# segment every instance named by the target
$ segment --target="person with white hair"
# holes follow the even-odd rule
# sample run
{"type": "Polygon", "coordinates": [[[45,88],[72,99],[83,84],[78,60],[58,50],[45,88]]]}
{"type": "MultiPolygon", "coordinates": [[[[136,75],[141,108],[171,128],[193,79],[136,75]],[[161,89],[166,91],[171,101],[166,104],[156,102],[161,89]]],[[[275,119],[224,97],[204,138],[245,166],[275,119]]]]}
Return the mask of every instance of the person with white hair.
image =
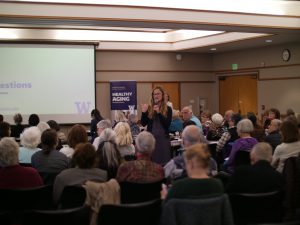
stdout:
{"type": "Polygon", "coordinates": [[[42,121],[38,123],[37,126],[39,129],[42,134],[45,130],[50,129],[50,127],[48,123],[42,121]]]}
{"type": "Polygon", "coordinates": [[[97,124],[97,131],[98,137],[95,138],[93,142],[93,144],[95,148],[95,149],[99,149],[98,148],[100,142],[100,138],[102,131],[108,128],[112,128],[112,124],[110,120],[108,119],[104,119],[100,121],[97,124]]]}
{"type": "Polygon", "coordinates": [[[34,153],[41,150],[41,149],[37,147],[40,143],[41,139],[41,132],[39,128],[34,126],[26,129],[25,129],[21,135],[21,145],[19,155],[19,162],[22,163],[26,163],[30,164],[31,162],[31,158],[34,153]]]}
{"type": "Polygon", "coordinates": [[[0,145],[0,188],[6,189],[27,188],[31,188],[36,187],[43,186],[43,181],[36,169],[29,167],[24,167],[19,165],[19,146],[13,139],[5,137],[7,138],[1,138],[0,145]]]}
{"type": "Polygon", "coordinates": [[[213,113],[212,119],[211,117],[212,123],[210,125],[209,130],[207,134],[206,139],[212,141],[218,141],[222,136],[225,131],[223,124],[223,116],[221,114],[217,113],[215,113],[214,115],[213,113]]]}
{"type": "MultiPolygon", "coordinates": [[[[184,123],[188,123],[190,125],[192,124],[188,121],[192,121],[196,126],[200,128],[201,132],[202,130],[202,126],[200,120],[194,115],[192,110],[190,106],[186,106],[182,108],[182,111],[181,111],[184,123]]],[[[185,125],[184,126],[185,128],[185,125]]]]}
{"type": "Polygon", "coordinates": [[[127,182],[146,183],[156,182],[164,179],[164,171],[161,165],[151,161],[151,157],[155,147],[155,139],[153,135],[147,131],[143,131],[137,136],[136,140],[137,156],[137,160],[124,162],[125,163],[121,164],[118,170],[116,178],[118,182],[122,182],[127,181],[127,182]]]}
{"type": "Polygon", "coordinates": [[[226,192],[231,193],[260,193],[276,191],[281,191],[283,187],[283,179],[280,173],[274,169],[271,165],[272,157],[272,149],[269,143],[262,142],[255,144],[250,153],[251,165],[247,165],[236,168],[235,172],[230,178],[228,183],[226,187],[226,192]]]}

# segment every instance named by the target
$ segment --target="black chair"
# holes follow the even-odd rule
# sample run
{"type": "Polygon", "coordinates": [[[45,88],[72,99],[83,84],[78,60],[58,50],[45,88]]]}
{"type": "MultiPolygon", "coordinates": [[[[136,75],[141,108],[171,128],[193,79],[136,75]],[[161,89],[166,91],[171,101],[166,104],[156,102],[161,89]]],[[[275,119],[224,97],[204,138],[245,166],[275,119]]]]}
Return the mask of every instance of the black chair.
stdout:
{"type": "Polygon", "coordinates": [[[43,172],[39,172],[40,175],[43,180],[44,184],[47,185],[53,185],[56,177],[59,173],[53,173],[43,172]]]}
{"type": "Polygon", "coordinates": [[[34,210],[26,211],[23,216],[22,225],[53,225],[57,224],[72,225],[89,225],[90,221],[90,208],[86,206],[85,206],[77,208],[60,210],[34,210]]]}
{"type": "Polygon", "coordinates": [[[53,186],[43,186],[41,187],[21,189],[0,189],[0,211],[11,211],[13,215],[13,220],[16,224],[21,221],[24,210],[35,209],[53,209],[54,207],[52,198],[53,190],[53,186]]]}
{"type": "Polygon", "coordinates": [[[298,221],[290,221],[279,223],[266,223],[254,224],[250,224],[253,225],[300,225],[300,220],[296,220],[298,221]]]}
{"type": "Polygon", "coordinates": [[[160,198],[160,194],[162,181],[157,181],[159,182],[147,183],[142,183],[124,182],[120,182],[121,194],[121,203],[135,203],[149,201],[155,199],[160,198]]]}
{"type": "Polygon", "coordinates": [[[248,151],[241,150],[237,152],[235,156],[234,165],[236,167],[244,165],[250,165],[250,152],[248,151]]]}
{"type": "Polygon", "coordinates": [[[66,186],[63,190],[62,194],[60,198],[58,208],[61,209],[67,209],[79,207],[83,206],[85,202],[86,196],[86,190],[81,186],[66,186]]]}
{"type": "Polygon", "coordinates": [[[157,199],[151,201],[139,203],[126,204],[114,205],[105,204],[100,208],[97,225],[118,225],[122,224],[139,225],[143,224],[144,225],[154,225],[158,224],[161,212],[161,199],[157,199]]]}
{"type": "Polygon", "coordinates": [[[279,191],[273,191],[275,192],[259,193],[254,194],[250,193],[235,193],[229,194],[229,198],[231,203],[233,215],[235,224],[240,225],[244,225],[254,223],[265,223],[282,222],[282,193],[279,191]]]}
{"type": "Polygon", "coordinates": [[[8,211],[0,211],[0,224],[3,225],[9,225],[13,224],[13,216],[12,212],[8,211]]]}

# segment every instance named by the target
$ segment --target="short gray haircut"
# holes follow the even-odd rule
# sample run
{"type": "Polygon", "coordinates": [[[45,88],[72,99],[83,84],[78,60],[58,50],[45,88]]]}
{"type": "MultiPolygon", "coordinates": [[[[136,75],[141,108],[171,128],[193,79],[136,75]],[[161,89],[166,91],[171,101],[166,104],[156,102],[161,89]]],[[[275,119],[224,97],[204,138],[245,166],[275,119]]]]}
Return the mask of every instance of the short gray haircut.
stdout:
{"type": "Polygon", "coordinates": [[[252,124],[251,120],[247,119],[242,119],[242,120],[238,122],[237,127],[237,132],[240,133],[249,133],[253,131],[254,129],[253,122],[252,124]]]}
{"type": "Polygon", "coordinates": [[[102,132],[99,138],[99,143],[106,141],[109,142],[116,143],[116,136],[115,131],[111,128],[105,128],[102,132]]]}
{"type": "Polygon", "coordinates": [[[97,128],[104,129],[108,128],[112,128],[112,124],[110,120],[109,119],[106,119],[99,121],[97,125],[97,128]]]}
{"type": "Polygon", "coordinates": [[[274,119],[270,122],[274,122],[276,125],[278,129],[276,130],[279,130],[280,126],[282,123],[282,121],[278,119],[274,119]]]}
{"type": "Polygon", "coordinates": [[[19,163],[19,146],[16,142],[16,141],[11,138],[7,137],[3,138],[2,138],[0,142],[0,167],[6,167],[16,165],[19,163]]]}
{"type": "Polygon", "coordinates": [[[207,141],[203,135],[199,127],[195,125],[189,125],[185,127],[182,133],[182,137],[184,142],[184,147],[187,147],[193,145],[197,143],[207,143],[207,141]]]}
{"type": "Polygon", "coordinates": [[[41,141],[41,132],[39,128],[37,127],[30,127],[26,129],[25,129],[21,135],[21,145],[27,148],[31,148],[32,149],[36,148],[41,141]]]}
{"type": "Polygon", "coordinates": [[[267,160],[265,161],[271,162],[272,160],[272,148],[270,144],[268,143],[262,142],[255,144],[251,151],[251,154],[254,154],[255,156],[256,161],[263,160],[267,160]]]}
{"type": "Polygon", "coordinates": [[[50,127],[48,123],[42,121],[40,122],[39,122],[37,126],[41,133],[42,133],[46,130],[51,128],[50,127]]]}
{"type": "Polygon", "coordinates": [[[136,145],[137,149],[137,151],[143,154],[146,154],[151,155],[154,150],[156,141],[154,137],[150,132],[144,131],[140,133],[139,133],[135,140],[136,145]]]}

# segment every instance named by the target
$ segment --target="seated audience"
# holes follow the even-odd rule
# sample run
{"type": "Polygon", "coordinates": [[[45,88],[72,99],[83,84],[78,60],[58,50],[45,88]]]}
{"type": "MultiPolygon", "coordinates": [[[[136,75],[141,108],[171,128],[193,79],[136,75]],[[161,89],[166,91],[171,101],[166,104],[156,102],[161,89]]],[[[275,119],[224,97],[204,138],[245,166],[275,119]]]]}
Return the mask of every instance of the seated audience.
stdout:
{"type": "Polygon", "coordinates": [[[120,122],[127,122],[127,119],[123,111],[121,110],[116,110],[115,113],[115,117],[113,127],[114,129],[116,125],[120,122]]]}
{"type": "Polygon", "coordinates": [[[90,180],[99,182],[103,182],[107,181],[107,172],[98,168],[95,168],[96,164],[96,153],[95,149],[93,145],[89,143],[79,143],[75,148],[75,152],[72,159],[75,168],[71,168],[63,171],[59,174],[57,176],[54,183],[53,190],[53,198],[55,203],[58,202],[63,190],[65,186],[72,185],[83,185],[86,181],[90,180]]]}
{"type": "Polygon", "coordinates": [[[280,173],[275,170],[270,164],[272,160],[272,150],[271,146],[267,143],[262,142],[255,145],[252,149],[250,153],[251,165],[246,165],[236,168],[235,172],[230,178],[228,184],[226,188],[226,192],[233,193],[259,193],[277,191],[281,191],[283,187],[283,179],[280,173]]]}
{"type": "Polygon", "coordinates": [[[234,111],[230,109],[226,111],[224,115],[223,125],[225,128],[225,129],[229,127],[229,121],[232,116],[234,113],[234,111]]]}
{"type": "Polygon", "coordinates": [[[41,134],[40,130],[37,127],[33,126],[35,127],[30,127],[25,129],[23,133],[21,135],[21,145],[19,155],[19,162],[21,163],[25,163],[30,164],[32,155],[38,151],[42,150],[41,149],[37,147],[40,143],[41,138],[41,134]]]}
{"type": "Polygon", "coordinates": [[[164,203],[173,198],[182,199],[190,199],[210,197],[220,195],[223,193],[223,186],[221,182],[217,179],[209,177],[207,173],[209,169],[210,159],[210,154],[206,144],[196,144],[187,148],[184,157],[188,177],[179,180],[175,182],[168,191],[164,185],[161,194],[162,199],[165,199],[164,203]]]}
{"type": "Polygon", "coordinates": [[[276,168],[277,171],[282,172],[284,166],[285,160],[289,158],[290,157],[297,157],[300,152],[300,151],[299,131],[296,123],[290,120],[286,120],[281,124],[280,129],[280,130],[282,137],[282,143],[276,147],[275,151],[274,152],[272,162],[272,166],[276,168]]]}
{"type": "Polygon", "coordinates": [[[271,120],[275,119],[279,119],[280,121],[280,112],[279,110],[275,108],[270,108],[272,109],[268,110],[268,115],[264,123],[264,129],[268,129],[269,126],[271,122],[271,120]]]}
{"type": "Polygon", "coordinates": [[[224,163],[224,167],[228,172],[233,173],[236,162],[235,161],[236,154],[240,151],[245,151],[249,152],[252,148],[257,142],[256,138],[251,137],[251,133],[253,130],[253,126],[252,122],[248,119],[242,119],[237,125],[237,131],[240,138],[235,141],[233,145],[228,159],[224,163]]]}
{"type": "Polygon", "coordinates": [[[289,116],[295,116],[295,113],[293,109],[289,108],[290,109],[287,109],[286,114],[287,118],[289,116]]]}
{"type": "Polygon", "coordinates": [[[100,136],[99,139],[100,139],[98,148],[96,152],[99,160],[98,164],[98,168],[107,171],[108,179],[115,178],[119,167],[121,163],[122,159],[122,158],[116,144],[116,136],[114,131],[110,128],[107,128],[102,131],[100,136]]]}
{"type": "Polygon", "coordinates": [[[0,114],[0,123],[4,121],[4,118],[2,114],[0,114]]]}
{"type": "Polygon", "coordinates": [[[143,131],[137,136],[136,140],[137,156],[137,160],[125,162],[121,164],[118,170],[117,176],[116,178],[118,182],[122,182],[126,181],[128,182],[143,183],[150,183],[162,180],[164,177],[164,171],[161,165],[151,161],[151,156],[154,150],[155,146],[155,139],[153,135],[147,131],[143,131]]]}
{"type": "Polygon", "coordinates": [[[281,139],[281,135],[279,131],[282,121],[278,119],[273,119],[270,124],[267,130],[267,136],[265,138],[265,142],[269,143],[272,147],[274,153],[275,148],[282,142],[281,139]]]}
{"type": "Polygon", "coordinates": [[[201,114],[201,122],[203,130],[203,134],[206,135],[207,135],[209,128],[210,127],[212,122],[211,120],[211,116],[212,116],[210,111],[208,110],[204,110],[201,114]]]}
{"type": "Polygon", "coordinates": [[[135,148],[133,144],[132,134],[131,133],[130,128],[127,122],[118,122],[114,128],[114,130],[116,134],[116,140],[117,146],[122,158],[127,159],[134,159],[135,152],[135,148]]]}
{"type": "Polygon", "coordinates": [[[68,168],[69,166],[69,161],[66,155],[56,150],[57,140],[57,134],[55,130],[49,129],[45,131],[44,131],[41,136],[42,150],[37,152],[32,155],[31,159],[31,163],[33,167],[37,169],[39,173],[50,173],[54,174],[59,173],[63,170],[68,168]]]}
{"type": "Polygon", "coordinates": [[[67,143],[67,139],[64,133],[60,131],[60,127],[58,123],[54,120],[50,120],[47,122],[51,129],[55,130],[57,132],[58,138],[58,144],[56,148],[57,150],[61,150],[59,149],[63,148],[63,144],[67,143]]]}
{"type": "MultiPolygon", "coordinates": [[[[165,177],[172,180],[182,178],[186,176],[186,167],[184,159],[184,156],[185,152],[183,152],[183,154],[176,157],[170,160],[164,167],[165,177]]],[[[207,142],[205,138],[199,128],[195,125],[190,125],[185,128],[184,129],[182,133],[183,148],[185,149],[190,146],[199,143],[207,143],[207,142]]],[[[217,171],[217,165],[214,159],[212,158],[211,157],[209,166],[208,175],[212,175],[216,173],[217,171]]]]}
{"type": "Polygon", "coordinates": [[[106,120],[100,120],[102,121],[98,122],[97,127],[97,131],[98,137],[95,138],[93,144],[95,148],[95,149],[99,149],[98,148],[100,141],[100,137],[103,130],[107,128],[112,128],[112,125],[110,120],[108,119],[104,119],[106,120]]]}
{"type": "Polygon", "coordinates": [[[223,126],[223,118],[221,114],[217,113],[215,113],[212,117],[212,122],[210,126],[207,134],[206,139],[212,141],[218,141],[221,137],[225,131],[224,127],[223,126]]]}
{"type": "Polygon", "coordinates": [[[172,115],[172,120],[169,128],[169,132],[172,133],[178,132],[182,132],[183,128],[183,122],[180,117],[179,115],[179,111],[174,109],[173,108],[172,115]]]}
{"type": "Polygon", "coordinates": [[[129,114],[128,119],[128,124],[129,124],[133,139],[137,138],[136,137],[140,132],[140,127],[137,122],[138,122],[138,118],[136,114],[129,114]]]}
{"type": "Polygon", "coordinates": [[[46,130],[51,128],[50,127],[48,123],[41,121],[40,121],[37,126],[41,133],[42,133],[46,130]]]}
{"type": "Polygon", "coordinates": [[[21,114],[20,113],[16,113],[18,114],[15,114],[13,118],[15,123],[15,125],[13,126],[11,126],[11,137],[13,137],[17,139],[21,138],[20,137],[20,135],[23,131],[25,127],[22,124],[23,119],[21,114]]]}
{"type": "Polygon", "coordinates": [[[257,123],[257,119],[256,115],[252,112],[248,112],[247,115],[247,117],[253,124],[254,129],[253,130],[251,133],[251,136],[257,139],[258,142],[260,142],[264,140],[265,136],[265,129],[257,123]]]}
{"type": "MultiPolygon", "coordinates": [[[[185,106],[184,108],[183,106],[182,112],[181,110],[183,121],[184,123],[188,123],[187,122],[192,121],[196,124],[195,125],[199,127],[202,133],[202,126],[200,120],[194,115],[192,110],[191,107],[187,106],[185,106]]],[[[187,126],[186,124],[184,125],[187,126]]]]}
{"type": "Polygon", "coordinates": [[[0,140],[0,188],[5,188],[9,189],[16,188],[31,188],[36,187],[43,186],[43,182],[38,172],[33,168],[20,166],[18,158],[19,156],[19,145],[12,139],[7,137],[0,140]]]}
{"type": "Polygon", "coordinates": [[[65,154],[68,158],[72,158],[73,154],[74,154],[74,150],[77,144],[81,143],[85,143],[88,142],[88,138],[86,130],[84,126],[79,124],[75,124],[71,129],[68,135],[68,139],[67,140],[68,146],[63,147],[60,151],[61,153],[65,154]]]}
{"type": "Polygon", "coordinates": [[[5,137],[10,137],[11,133],[11,131],[10,124],[4,121],[2,122],[0,122],[0,140],[5,137]]]}
{"type": "Polygon", "coordinates": [[[31,114],[28,119],[28,125],[29,127],[33,126],[37,126],[39,124],[40,120],[39,116],[36,114],[31,114]]]}
{"type": "Polygon", "coordinates": [[[103,121],[103,117],[101,115],[99,110],[97,109],[93,109],[91,112],[91,118],[92,118],[90,126],[91,143],[93,143],[94,140],[97,136],[98,138],[97,129],[97,125],[102,119],[103,121]]]}

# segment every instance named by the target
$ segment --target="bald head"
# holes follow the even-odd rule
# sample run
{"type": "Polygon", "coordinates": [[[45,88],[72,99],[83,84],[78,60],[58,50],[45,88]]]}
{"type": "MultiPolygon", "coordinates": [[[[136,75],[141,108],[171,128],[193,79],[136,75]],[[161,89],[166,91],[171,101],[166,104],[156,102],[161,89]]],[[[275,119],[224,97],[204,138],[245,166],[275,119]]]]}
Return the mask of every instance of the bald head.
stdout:
{"type": "Polygon", "coordinates": [[[182,116],[184,121],[189,121],[191,118],[193,114],[192,110],[189,106],[185,106],[184,108],[183,106],[182,112],[181,110],[182,116]]]}
{"type": "Polygon", "coordinates": [[[185,127],[182,133],[183,145],[183,147],[187,147],[193,145],[197,143],[207,143],[207,142],[200,129],[200,128],[195,125],[190,125],[186,127],[185,127]]]}

